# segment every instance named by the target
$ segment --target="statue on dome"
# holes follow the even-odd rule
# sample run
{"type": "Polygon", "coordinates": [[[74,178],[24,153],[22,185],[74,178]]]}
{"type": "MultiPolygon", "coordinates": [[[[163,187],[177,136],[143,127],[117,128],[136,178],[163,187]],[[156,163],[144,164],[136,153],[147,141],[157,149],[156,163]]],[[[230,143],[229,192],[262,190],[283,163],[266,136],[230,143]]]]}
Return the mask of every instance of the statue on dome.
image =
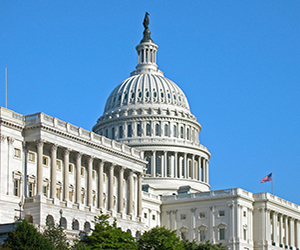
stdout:
{"type": "Polygon", "coordinates": [[[149,23],[150,22],[149,17],[149,13],[147,12],[146,11],[143,23],[144,28],[147,29],[148,29],[149,23]]]}

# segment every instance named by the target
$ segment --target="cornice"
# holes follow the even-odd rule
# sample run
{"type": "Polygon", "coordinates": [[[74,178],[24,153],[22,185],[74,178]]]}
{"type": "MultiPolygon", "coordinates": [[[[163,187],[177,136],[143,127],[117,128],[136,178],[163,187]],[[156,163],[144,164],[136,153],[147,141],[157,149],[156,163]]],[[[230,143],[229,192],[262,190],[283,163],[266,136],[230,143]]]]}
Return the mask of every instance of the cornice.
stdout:
{"type": "Polygon", "coordinates": [[[19,131],[22,131],[23,130],[25,126],[20,125],[13,122],[8,121],[3,119],[4,118],[0,118],[0,125],[3,125],[11,128],[16,129],[19,131]]]}

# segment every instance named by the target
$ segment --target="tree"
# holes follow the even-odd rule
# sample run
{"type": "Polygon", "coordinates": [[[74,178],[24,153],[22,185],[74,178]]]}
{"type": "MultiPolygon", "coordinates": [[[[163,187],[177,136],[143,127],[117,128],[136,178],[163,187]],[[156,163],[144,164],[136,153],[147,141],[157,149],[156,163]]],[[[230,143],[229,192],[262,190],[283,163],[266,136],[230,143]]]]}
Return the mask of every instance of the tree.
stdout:
{"type": "Polygon", "coordinates": [[[198,244],[194,241],[190,242],[186,241],[184,241],[184,249],[187,250],[227,250],[228,248],[220,243],[221,244],[213,244],[208,241],[207,242],[198,244]]]}
{"type": "Polygon", "coordinates": [[[47,221],[46,224],[46,226],[43,233],[43,236],[51,242],[54,246],[56,250],[65,250],[69,249],[69,244],[64,229],[57,224],[56,225],[52,222],[47,221]]]}
{"type": "Polygon", "coordinates": [[[93,231],[91,235],[86,237],[78,243],[76,245],[76,249],[114,249],[127,250],[125,249],[135,250],[137,249],[137,245],[133,237],[127,232],[122,231],[120,227],[119,229],[116,224],[116,219],[111,226],[108,221],[109,215],[102,214],[95,218],[95,222],[94,220],[95,228],[91,230],[93,231]]]}
{"type": "Polygon", "coordinates": [[[36,249],[51,250],[55,249],[52,243],[41,234],[40,234],[34,226],[34,225],[30,223],[26,220],[22,220],[21,222],[17,222],[15,230],[9,233],[8,234],[8,238],[6,239],[3,247],[7,249],[17,250],[21,249],[26,250],[36,249]]]}
{"type": "Polygon", "coordinates": [[[163,227],[155,227],[148,231],[143,234],[138,242],[139,249],[152,250],[152,249],[159,250],[184,250],[184,245],[180,238],[176,236],[176,231],[172,231],[163,227]]]}

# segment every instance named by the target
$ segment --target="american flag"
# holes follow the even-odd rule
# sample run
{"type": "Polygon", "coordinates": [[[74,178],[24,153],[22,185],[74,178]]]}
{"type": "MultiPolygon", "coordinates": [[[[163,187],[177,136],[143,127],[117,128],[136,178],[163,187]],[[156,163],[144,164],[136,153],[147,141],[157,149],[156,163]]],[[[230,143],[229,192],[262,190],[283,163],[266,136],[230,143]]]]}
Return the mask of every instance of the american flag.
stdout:
{"type": "Polygon", "coordinates": [[[264,177],[261,181],[261,183],[266,183],[264,182],[272,181],[272,173],[270,173],[270,174],[264,177]]]}

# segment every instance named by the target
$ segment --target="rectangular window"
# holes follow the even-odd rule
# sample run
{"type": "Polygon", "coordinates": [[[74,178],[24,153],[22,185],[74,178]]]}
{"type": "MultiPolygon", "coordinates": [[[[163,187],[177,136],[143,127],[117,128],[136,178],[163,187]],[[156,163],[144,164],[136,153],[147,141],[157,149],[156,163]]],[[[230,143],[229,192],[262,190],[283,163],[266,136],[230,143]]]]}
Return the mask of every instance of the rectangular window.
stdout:
{"type": "Polygon", "coordinates": [[[84,194],[82,192],[81,197],[81,203],[84,204],[84,194]]]}
{"type": "Polygon", "coordinates": [[[35,162],[35,153],[31,152],[29,152],[28,155],[28,161],[33,162],[35,162]]]}
{"type": "Polygon", "coordinates": [[[206,230],[202,229],[200,231],[200,241],[204,241],[206,238],[206,230]]]}
{"type": "Polygon", "coordinates": [[[186,214],[181,214],[181,220],[185,220],[186,218],[186,214]]]}
{"type": "Polygon", "coordinates": [[[73,173],[73,165],[71,164],[69,164],[69,173],[73,173]]]}
{"type": "Polygon", "coordinates": [[[243,229],[244,239],[245,241],[247,238],[247,233],[246,229],[243,229]]]}
{"type": "Polygon", "coordinates": [[[58,169],[60,172],[61,168],[61,161],[57,160],[56,163],[57,167],[57,171],[58,169]]]}
{"type": "Polygon", "coordinates": [[[225,211],[224,210],[220,210],[219,213],[219,217],[221,217],[225,216],[225,211]]]}
{"type": "Polygon", "coordinates": [[[205,212],[200,212],[199,217],[201,218],[205,218],[205,212]]]}
{"type": "Polygon", "coordinates": [[[220,240],[225,240],[225,230],[226,229],[223,228],[219,229],[219,235],[220,233],[219,237],[220,235],[220,240]]]}
{"type": "Polygon", "coordinates": [[[106,178],[104,173],[103,176],[103,182],[105,182],[106,178]]]}
{"type": "Polygon", "coordinates": [[[34,188],[34,184],[33,183],[29,183],[28,186],[28,197],[33,197],[34,188]]]}
{"type": "Polygon", "coordinates": [[[44,156],[43,157],[43,164],[44,166],[48,166],[48,157],[44,156]]]}
{"type": "Polygon", "coordinates": [[[244,217],[246,217],[246,211],[244,211],[243,214],[244,217]]]}
{"type": "Polygon", "coordinates": [[[43,193],[45,197],[48,197],[48,190],[47,186],[44,185],[43,188],[43,193]]]}
{"type": "Polygon", "coordinates": [[[61,191],[60,193],[60,188],[56,188],[56,196],[59,200],[60,199],[60,195],[61,191]]]}
{"type": "Polygon", "coordinates": [[[72,201],[73,195],[73,192],[71,191],[69,191],[69,201],[73,202],[72,201]]]}
{"type": "Polygon", "coordinates": [[[14,195],[16,196],[20,196],[20,180],[18,179],[14,179],[14,195]]]}
{"type": "Polygon", "coordinates": [[[84,167],[81,167],[81,176],[84,176],[84,171],[85,173],[84,167]]]}
{"type": "Polygon", "coordinates": [[[96,177],[96,171],[94,169],[92,172],[92,177],[95,181],[96,177]]]}
{"type": "Polygon", "coordinates": [[[14,148],[14,157],[19,158],[21,158],[21,150],[17,148],[14,148]]]}
{"type": "Polygon", "coordinates": [[[144,213],[144,218],[147,218],[147,213],[144,213]]]}
{"type": "Polygon", "coordinates": [[[155,215],[152,215],[152,220],[155,220],[155,215]]]}

